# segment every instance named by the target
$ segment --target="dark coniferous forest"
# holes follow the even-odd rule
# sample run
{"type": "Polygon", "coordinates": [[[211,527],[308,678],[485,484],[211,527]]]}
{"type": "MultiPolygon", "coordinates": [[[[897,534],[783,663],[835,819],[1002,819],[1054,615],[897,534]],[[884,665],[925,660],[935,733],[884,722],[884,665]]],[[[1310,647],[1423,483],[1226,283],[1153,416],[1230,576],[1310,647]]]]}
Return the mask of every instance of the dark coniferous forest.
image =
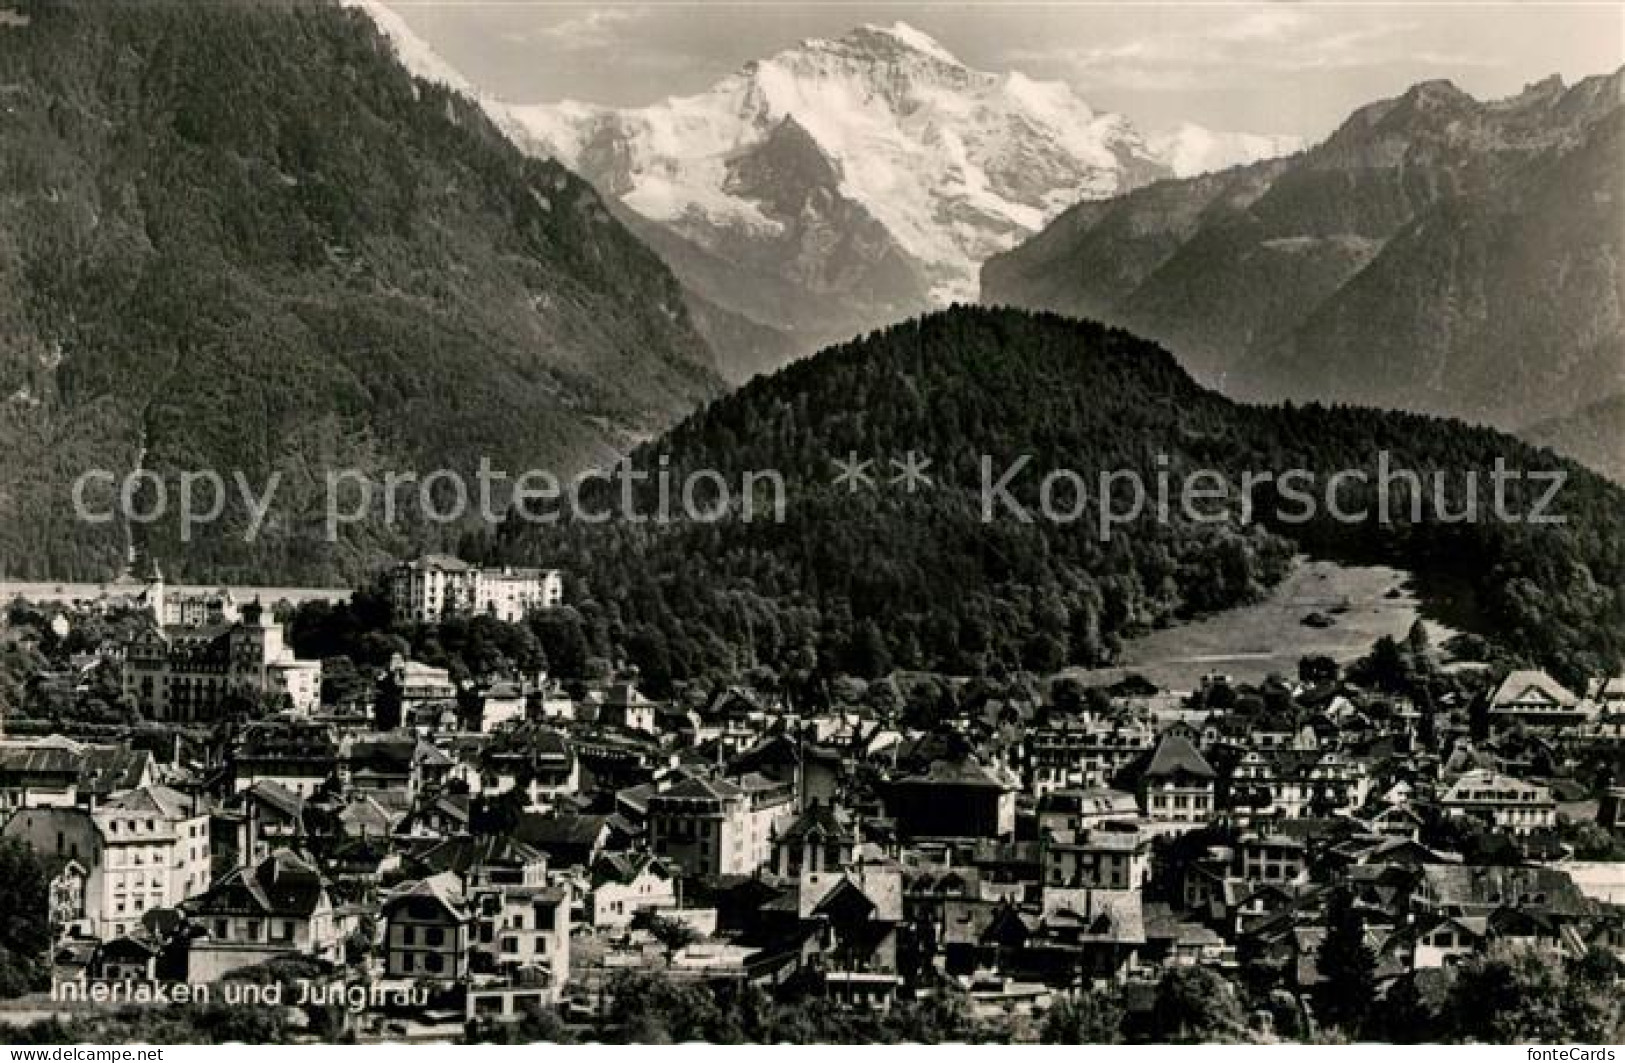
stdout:
{"type": "MultiPolygon", "coordinates": [[[[1438,418],[1343,407],[1241,405],[1195,385],[1168,352],[1118,329],[1022,311],[957,308],[840,345],[713,403],[632,457],[647,477],[638,509],[652,514],[662,468],[680,485],[687,470],[715,469],[736,486],[750,470],[780,470],[787,486],[787,520],[544,526],[516,521],[473,550],[556,562],[574,574],[599,646],[620,646],[652,678],[676,678],[756,664],[882,674],[895,667],[974,672],[993,667],[1043,669],[1109,661],[1122,637],[1252,600],[1277,579],[1300,548],[1340,560],[1381,560],[1432,574],[1431,583],[1472,590],[1469,624],[1522,657],[1573,678],[1617,667],[1625,619],[1625,491],[1580,467],[1500,433],[1438,418]],[[1149,486],[1165,473],[1173,484],[1197,469],[1218,470],[1239,486],[1243,473],[1308,469],[1322,486],[1338,469],[1365,470],[1373,484],[1383,450],[1392,468],[1413,471],[1424,483],[1422,521],[1413,523],[1409,496],[1396,497],[1385,526],[1370,491],[1347,483],[1339,498],[1345,513],[1369,509],[1373,519],[1347,525],[1320,511],[1299,523],[1300,506],[1254,490],[1255,523],[1192,523],[1175,510],[1166,524],[1153,511],[1101,542],[1093,509],[1075,523],[1018,520],[1000,506],[992,523],[981,519],[982,456],[1001,474],[1025,454],[1032,458],[1009,492],[1034,512],[1045,471],[1074,469],[1092,491],[1102,470],[1134,472],[1149,486]],[[1436,520],[1433,484],[1440,477],[1444,515],[1460,513],[1473,475],[1480,505],[1488,511],[1496,458],[1513,471],[1558,470],[1567,478],[1552,508],[1564,524],[1436,520]],[[930,458],[934,486],[911,493],[884,482],[910,449],[930,458]],[[836,485],[834,458],[873,458],[876,490],[836,485]]],[[[1508,484],[1506,513],[1530,514],[1546,486],[1526,480],[1508,484]]]]}

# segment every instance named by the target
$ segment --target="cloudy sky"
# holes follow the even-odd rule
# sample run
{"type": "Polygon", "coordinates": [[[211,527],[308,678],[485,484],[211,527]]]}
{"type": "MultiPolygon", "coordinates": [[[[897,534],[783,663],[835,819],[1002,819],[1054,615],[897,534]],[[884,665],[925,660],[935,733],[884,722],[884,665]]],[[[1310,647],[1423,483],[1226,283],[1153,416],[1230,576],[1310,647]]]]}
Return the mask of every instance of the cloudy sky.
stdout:
{"type": "Polygon", "coordinates": [[[416,31],[482,89],[518,103],[570,98],[626,106],[702,89],[750,59],[771,54],[809,36],[837,36],[857,24],[904,21],[932,35],[971,66],[1067,80],[1094,106],[1123,112],[1147,129],[1189,120],[1222,129],[1323,135],[1353,108],[1424,79],[1446,77],[1476,96],[1504,96],[1555,72],[1570,81],[1625,66],[1625,5],[1618,3],[1481,3],[1300,2],[1172,4],[1071,2],[863,3],[848,0],[736,3],[561,4],[547,0],[386,0],[416,31]]]}

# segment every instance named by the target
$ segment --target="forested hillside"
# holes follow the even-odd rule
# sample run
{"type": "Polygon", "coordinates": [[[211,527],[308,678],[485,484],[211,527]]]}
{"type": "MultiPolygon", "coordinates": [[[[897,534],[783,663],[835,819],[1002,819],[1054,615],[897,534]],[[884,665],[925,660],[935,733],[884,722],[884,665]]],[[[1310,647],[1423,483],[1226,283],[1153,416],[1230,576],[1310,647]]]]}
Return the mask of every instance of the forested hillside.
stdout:
{"type": "Polygon", "coordinates": [[[273,522],[249,545],[241,503],[182,551],[173,522],[136,530],[172,578],[324,582],[355,576],[414,536],[367,522],[333,547],[321,541],[322,474],[328,469],[469,470],[484,455],[498,468],[570,471],[669,424],[719,387],[708,350],[690,325],[678,286],[660,262],[609,215],[594,190],[558,165],[521,156],[471,102],[410,77],[367,16],[327,0],[212,0],[206,3],[22,0],[0,18],[0,568],[6,576],[107,577],[123,562],[125,527],[72,520],[68,485],[87,468],[126,473],[139,462],[166,475],[188,469],[240,470],[257,488],[282,473],[273,522]]]}
{"type": "MultiPolygon", "coordinates": [[[[579,575],[584,646],[624,649],[650,676],[662,678],[757,664],[880,674],[896,666],[968,672],[996,666],[1044,668],[1109,660],[1123,636],[1250,599],[1282,575],[1297,544],[1341,558],[1381,558],[1475,588],[1474,625],[1519,654],[1572,678],[1618,666],[1625,634],[1625,491],[1503,434],[1439,419],[1350,408],[1245,406],[1198,387],[1165,350],[1119,330],[1045,314],[955,308],[822,352],[711,405],[635,455],[640,469],[658,474],[664,454],[677,484],[688,469],[715,469],[737,485],[746,471],[779,469],[789,488],[786,521],[548,526],[511,522],[486,550],[514,558],[544,558],[579,575]],[[1555,505],[1567,524],[1439,523],[1428,508],[1414,525],[1408,502],[1395,502],[1390,528],[1372,519],[1345,526],[1321,512],[1307,523],[1195,523],[1174,512],[1166,523],[1151,512],[1102,541],[1091,509],[1078,523],[1021,522],[1001,508],[990,524],[981,514],[982,456],[1000,472],[1026,454],[1032,471],[1010,487],[1021,504],[1035,507],[1041,474],[1060,467],[1080,473],[1092,492],[1102,469],[1137,473],[1146,484],[1211,468],[1239,483],[1243,472],[1310,470],[1322,482],[1339,469],[1373,470],[1386,449],[1392,467],[1443,478],[1452,513],[1462,505],[1470,471],[1486,509],[1497,456],[1512,470],[1562,470],[1569,478],[1555,505]],[[929,458],[934,485],[911,493],[885,479],[910,450],[929,458]],[[879,487],[854,491],[833,478],[848,453],[874,460],[879,487]]],[[[1525,483],[1508,488],[1506,512],[1526,514],[1545,486],[1525,483]]],[[[1369,492],[1350,484],[1340,497],[1346,512],[1370,504],[1369,492]]],[[[1253,492],[1259,514],[1277,512],[1265,487],[1253,492]]],[[[650,480],[642,511],[655,510],[650,480]]]]}

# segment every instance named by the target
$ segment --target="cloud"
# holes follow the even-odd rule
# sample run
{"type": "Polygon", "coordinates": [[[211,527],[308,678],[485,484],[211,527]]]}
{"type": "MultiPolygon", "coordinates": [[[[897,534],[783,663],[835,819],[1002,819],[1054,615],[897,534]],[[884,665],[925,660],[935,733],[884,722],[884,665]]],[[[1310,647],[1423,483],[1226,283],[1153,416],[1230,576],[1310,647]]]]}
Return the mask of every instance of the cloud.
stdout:
{"type": "Polygon", "coordinates": [[[1308,23],[1308,17],[1303,11],[1281,4],[1272,5],[1250,11],[1240,18],[1217,29],[1212,35],[1215,39],[1233,41],[1261,41],[1280,40],[1308,23]]]}
{"type": "Polygon", "coordinates": [[[1049,46],[1007,49],[1000,58],[1015,65],[1040,64],[1063,68],[1082,89],[1106,87],[1142,91],[1187,91],[1235,84],[1260,75],[1284,75],[1404,66],[1496,66],[1500,61],[1418,48],[1416,23],[1393,21],[1347,28],[1330,24],[1324,9],[1310,9],[1280,2],[1247,8],[1204,26],[1130,37],[1116,42],[1086,46],[1049,46]]]}
{"type": "Polygon", "coordinates": [[[649,9],[641,7],[607,7],[588,10],[532,32],[528,35],[531,41],[561,51],[589,51],[613,47],[620,43],[620,30],[627,25],[649,16],[649,9]]]}

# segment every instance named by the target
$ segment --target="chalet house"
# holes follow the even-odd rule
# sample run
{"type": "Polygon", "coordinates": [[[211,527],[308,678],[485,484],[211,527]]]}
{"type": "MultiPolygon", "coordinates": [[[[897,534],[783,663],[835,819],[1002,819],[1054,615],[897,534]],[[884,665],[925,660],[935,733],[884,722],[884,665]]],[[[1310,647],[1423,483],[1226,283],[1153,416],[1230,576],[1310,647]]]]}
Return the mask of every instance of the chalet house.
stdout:
{"type": "Polygon", "coordinates": [[[471,813],[471,803],[468,794],[450,794],[443,793],[430,796],[418,802],[416,806],[396,828],[397,835],[409,839],[438,839],[468,833],[471,813]]]}
{"type": "Polygon", "coordinates": [[[591,886],[585,902],[587,917],[594,929],[624,929],[639,911],[674,909],[678,904],[674,876],[662,861],[646,854],[605,854],[593,866],[590,873],[591,886]]]}
{"type": "Polygon", "coordinates": [[[1473,817],[1516,836],[1527,836],[1538,830],[1552,829],[1556,824],[1556,804],[1548,787],[1488,771],[1478,770],[1467,773],[1453,783],[1440,798],[1439,804],[1450,816],[1473,817]]]}
{"type": "Polygon", "coordinates": [[[513,832],[514,838],[545,854],[549,865],[556,868],[591,867],[609,844],[612,834],[609,816],[596,814],[552,813],[540,815],[527,813],[521,816],[513,832]]]}
{"type": "Polygon", "coordinates": [[[1567,919],[1579,919],[1593,912],[1595,907],[1579,890],[1569,876],[1556,868],[1481,866],[1450,864],[1434,864],[1421,867],[1421,878],[1411,898],[1412,910],[1425,914],[1471,916],[1488,916],[1501,907],[1519,907],[1542,910],[1567,919]]]}
{"type": "Polygon", "coordinates": [[[276,849],[301,847],[307,835],[305,799],[275,781],[261,780],[238,794],[228,802],[236,832],[235,844],[238,865],[257,864],[276,849]]]}
{"type": "Polygon", "coordinates": [[[546,853],[513,837],[502,835],[485,835],[474,837],[465,835],[448,838],[410,860],[410,866],[426,878],[448,873],[455,876],[465,893],[482,886],[511,885],[542,885],[547,879],[548,859],[546,853]]]}
{"type": "Polygon", "coordinates": [[[439,789],[445,782],[455,762],[434,745],[412,732],[354,736],[346,740],[340,751],[340,768],[347,785],[359,793],[398,794],[408,806],[421,794],[439,789]]]}
{"type": "Polygon", "coordinates": [[[1536,729],[1567,727],[1584,723],[1590,714],[1588,707],[1575,695],[1542,671],[1528,670],[1514,670],[1506,676],[1489,697],[1488,717],[1492,730],[1500,730],[1514,726],[1536,729]]]}
{"type": "Polygon", "coordinates": [[[637,732],[648,734],[658,734],[657,719],[658,706],[642,695],[633,683],[621,682],[610,687],[599,710],[599,722],[637,732]]]}
{"type": "Polygon", "coordinates": [[[478,757],[478,768],[471,779],[470,792],[488,796],[519,790],[524,794],[524,807],[530,811],[548,811],[562,798],[580,790],[580,764],[566,737],[554,728],[527,724],[493,737],[478,757]]]}
{"type": "Polygon", "coordinates": [[[915,925],[915,932],[928,935],[923,947],[933,964],[948,975],[969,976],[980,970],[1003,971],[1011,967],[1013,960],[1038,928],[1038,914],[1021,910],[1009,903],[973,898],[950,898],[943,902],[938,918],[927,923],[915,925]]]}
{"type": "Polygon", "coordinates": [[[337,914],[326,878],[309,860],[288,850],[279,850],[256,864],[232,871],[207,892],[182,906],[202,934],[189,943],[187,978],[193,982],[212,982],[234,970],[262,963],[279,956],[302,955],[332,962],[340,961],[345,927],[337,914]]]}
{"type": "Polygon", "coordinates": [[[851,1003],[879,1004],[891,999],[901,984],[898,933],[903,921],[903,875],[901,867],[869,844],[855,849],[839,872],[823,864],[804,863],[798,878],[798,906],[803,926],[813,928],[821,947],[818,965],[827,993],[834,999],[851,1003]]]}
{"type": "Polygon", "coordinates": [[[161,949],[158,943],[146,934],[123,934],[105,943],[97,950],[93,966],[94,978],[104,982],[120,982],[151,983],[157,979],[161,949]]]}
{"type": "Polygon", "coordinates": [[[1022,973],[1048,981],[1064,983],[1075,978],[1124,982],[1139,968],[1142,949],[1147,945],[1142,898],[1138,892],[1044,887],[1042,913],[1038,931],[1028,943],[1021,956],[1022,973]]]}
{"type": "Polygon", "coordinates": [[[446,872],[398,887],[382,904],[381,915],[385,928],[385,977],[450,983],[469,975],[474,918],[456,875],[446,872]]]}

